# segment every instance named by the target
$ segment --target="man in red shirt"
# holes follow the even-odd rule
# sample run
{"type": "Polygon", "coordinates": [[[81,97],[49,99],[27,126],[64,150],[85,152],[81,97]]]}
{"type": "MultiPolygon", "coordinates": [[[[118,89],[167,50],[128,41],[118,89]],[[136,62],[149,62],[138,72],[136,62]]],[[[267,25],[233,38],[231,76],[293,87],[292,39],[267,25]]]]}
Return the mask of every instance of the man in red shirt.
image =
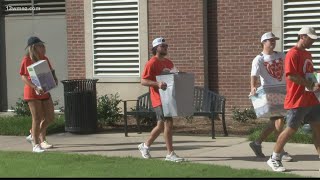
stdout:
{"type": "Polygon", "coordinates": [[[285,60],[285,66],[286,84],[287,92],[284,104],[284,108],[288,110],[287,115],[287,128],[279,135],[273,150],[273,153],[267,163],[274,171],[282,172],[286,170],[283,166],[280,157],[280,153],[286,143],[296,132],[303,122],[307,122],[312,126],[314,144],[319,155],[320,153],[320,106],[319,101],[315,95],[314,91],[319,91],[319,84],[306,78],[311,74],[315,73],[314,72],[311,53],[305,50],[310,48],[317,38],[317,35],[314,29],[310,27],[302,27],[298,33],[298,43],[288,51],[285,60]]]}
{"type": "Polygon", "coordinates": [[[165,160],[171,161],[178,162],[184,161],[184,159],[176,155],[174,151],[172,143],[173,125],[173,121],[172,117],[164,117],[163,113],[161,100],[160,98],[159,89],[165,90],[168,85],[164,82],[157,82],[155,77],[164,73],[168,73],[174,66],[171,60],[164,57],[167,55],[167,50],[168,46],[164,38],[160,37],[153,40],[152,47],[153,45],[152,52],[153,56],[146,64],[142,75],[141,84],[150,88],[150,96],[153,108],[156,113],[157,119],[157,125],[153,129],[150,136],[145,143],[141,143],[138,147],[142,155],[142,157],[147,159],[151,158],[150,151],[150,147],[155,140],[160,134],[160,133],[164,132],[164,138],[166,143],[167,153],[165,160]]]}

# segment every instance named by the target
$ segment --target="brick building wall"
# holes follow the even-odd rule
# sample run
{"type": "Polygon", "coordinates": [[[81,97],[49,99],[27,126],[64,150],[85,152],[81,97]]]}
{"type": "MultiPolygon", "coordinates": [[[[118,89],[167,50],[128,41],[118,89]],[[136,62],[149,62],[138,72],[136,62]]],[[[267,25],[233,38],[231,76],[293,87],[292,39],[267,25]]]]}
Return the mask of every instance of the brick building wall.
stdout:
{"type": "Polygon", "coordinates": [[[228,115],[231,115],[231,107],[245,108],[253,106],[248,98],[248,95],[250,91],[250,78],[251,64],[254,57],[261,52],[260,39],[263,33],[272,30],[272,0],[217,0],[213,1],[209,0],[208,3],[208,56],[209,88],[225,96],[227,100],[226,107],[228,115]]]}
{"type": "Polygon", "coordinates": [[[84,27],[85,29],[84,22],[84,4],[83,0],[66,0],[66,15],[67,29],[67,33],[68,61],[67,59],[68,65],[68,79],[81,79],[86,77],[85,72],[85,44],[84,27]]]}
{"type": "MultiPolygon", "coordinates": [[[[205,73],[208,69],[208,74],[209,88],[222,95],[227,98],[227,115],[231,115],[231,107],[247,108],[251,106],[248,96],[250,89],[250,72],[252,59],[261,51],[260,42],[260,38],[263,33],[272,29],[272,0],[210,0],[206,1],[200,0],[166,0],[160,1],[152,0],[148,0],[148,9],[149,53],[151,50],[151,42],[156,37],[163,36],[169,44],[168,56],[175,64],[180,71],[191,72],[195,73],[196,77],[196,85],[200,86],[204,86],[206,77],[205,73]],[[205,31],[204,16],[207,16],[208,22],[208,67],[204,62],[205,56],[204,52],[205,47],[204,36],[205,31]],[[203,9],[205,1],[207,9],[203,9]]],[[[66,7],[67,32],[68,54],[68,75],[69,79],[85,78],[84,9],[83,0],[66,0],[66,7]]]]}
{"type": "Polygon", "coordinates": [[[164,0],[160,1],[156,0],[148,0],[148,17],[149,39],[149,53],[152,49],[151,43],[154,38],[161,36],[165,38],[169,45],[168,52],[168,56],[180,71],[195,73],[196,81],[196,85],[203,86],[205,81],[204,78],[204,42],[203,38],[204,28],[203,17],[204,13],[203,6],[203,0],[164,0]]]}

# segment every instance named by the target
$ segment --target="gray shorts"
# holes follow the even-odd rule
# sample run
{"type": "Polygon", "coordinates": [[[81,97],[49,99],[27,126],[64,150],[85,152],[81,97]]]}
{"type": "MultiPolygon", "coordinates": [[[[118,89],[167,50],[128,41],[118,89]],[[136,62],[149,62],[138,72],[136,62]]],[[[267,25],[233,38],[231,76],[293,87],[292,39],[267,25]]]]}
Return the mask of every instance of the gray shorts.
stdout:
{"type": "Polygon", "coordinates": [[[318,122],[320,123],[320,105],[315,105],[317,106],[304,107],[292,109],[289,109],[286,116],[287,126],[296,129],[298,129],[303,123],[318,122]]]}
{"type": "Polygon", "coordinates": [[[154,108],[155,114],[156,112],[156,117],[157,121],[161,121],[172,120],[172,117],[164,117],[163,112],[162,106],[158,106],[154,108]]]}

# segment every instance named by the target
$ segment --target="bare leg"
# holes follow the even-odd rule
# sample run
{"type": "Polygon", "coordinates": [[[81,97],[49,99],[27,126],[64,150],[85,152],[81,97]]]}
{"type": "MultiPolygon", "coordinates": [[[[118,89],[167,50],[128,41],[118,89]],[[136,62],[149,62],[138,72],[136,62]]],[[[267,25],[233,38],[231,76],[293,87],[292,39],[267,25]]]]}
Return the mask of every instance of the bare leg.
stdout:
{"type": "Polygon", "coordinates": [[[280,134],[283,130],[284,124],[284,119],[282,118],[280,118],[274,121],[275,128],[274,132],[276,139],[277,139],[280,134]]]}
{"type": "Polygon", "coordinates": [[[279,153],[279,155],[282,151],[284,147],[287,142],[292,136],[293,135],[296,133],[297,129],[292,128],[290,127],[286,127],[280,134],[278,137],[278,138],[274,147],[274,151],[275,153],[279,153]]]}
{"type": "Polygon", "coordinates": [[[260,144],[276,129],[275,126],[275,122],[270,120],[266,128],[264,128],[260,135],[258,139],[256,139],[256,142],[260,144]]]}
{"type": "Polygon", "coordinates": [[[173,150],[173,131],[172,133],[173,127],[173,122],[172,118],[165,120],[164,135],[164,137],[168,153],[166,154],[170,154],[173,150]]]}
{"type": "MultiPolygon", "coordinates": [[[[274,132],[276,140],[277,140],[280,134],[283,130],[284,124],[284,119],[282,118],[278,118],[280,119],[275,120],[275,128],[274,132]]],[[[281,151],[284,152],[284,149],[281,151]]]]}
{"type": "Polygon", "coordinates": [[[146,144],[145,142],[146,146],[150,147],[151,145],[164,129],[164,121],[158,121],[157,124],[157,126],[153,128],[153,131],[152,129],[151,134],[149,138],[146,142],[146,144]]]}
{"type": "Polygon", "coordinates": [[[310,125],[312,129],[312,133],[314,145],[319,156],[320,158],[320,123],[316,122],[311,122],[310,125]]]}
{"type": "Polygon", "coordinates": [[[40,142],[42,142],[46,140],[46,132],[48,125],[54,121],[54,107],[53,102],[51,98],[51,96],[48,100],[42,101],[42,105],[44,112],[44,118],[41,122],[40,127],[40,134],[39,139],[40,137],[40,142]]]}
{"type": "Polygon", "coordinates": [[[29,107],[32,115],[32,134],[33,140],[35,144],[39,144],[40,126],[41,121],[43,118],[43,114],[41,101],[39,100],[31,100],[33,101],[29,101],[28,104],[29,107]]]}

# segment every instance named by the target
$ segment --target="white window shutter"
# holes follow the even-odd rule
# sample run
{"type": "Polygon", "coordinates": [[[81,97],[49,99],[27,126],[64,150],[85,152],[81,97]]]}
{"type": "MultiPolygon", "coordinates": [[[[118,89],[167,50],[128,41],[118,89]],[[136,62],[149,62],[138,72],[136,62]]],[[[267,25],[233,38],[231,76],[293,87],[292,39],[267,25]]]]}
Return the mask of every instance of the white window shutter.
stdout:
{"type": "Polygon", "coordinates": [[[101,77],[140,77],[139,45],[139,17],[138,0],[92,0],[93,29],[93,76],[98,78],[101,77]]]}
{"type": "MultiPolygon", "coordinates": [[[[297,34],[299,30],[300,30],[302,26],[309,26],[314,27],[318,35],[320,35],[320,1],[312,0],[284,0],[283,7],[283,48],[284,52],[286,52],[297,43],[297,34]]],[[[312,45],[312,47],[307,51],[311,52],[315,69],[320,71],[320,44],[319,39],[312,45]]]]}
{"type": "Polygon", "coordinates": [[[35,15],[49,15],[54,14],[56,15],[61,14],[65,14],[65,0],[33,0],[34,4],[34,6],[40,8],[40,10],[36,10],[34,11],[35,15]]]}

